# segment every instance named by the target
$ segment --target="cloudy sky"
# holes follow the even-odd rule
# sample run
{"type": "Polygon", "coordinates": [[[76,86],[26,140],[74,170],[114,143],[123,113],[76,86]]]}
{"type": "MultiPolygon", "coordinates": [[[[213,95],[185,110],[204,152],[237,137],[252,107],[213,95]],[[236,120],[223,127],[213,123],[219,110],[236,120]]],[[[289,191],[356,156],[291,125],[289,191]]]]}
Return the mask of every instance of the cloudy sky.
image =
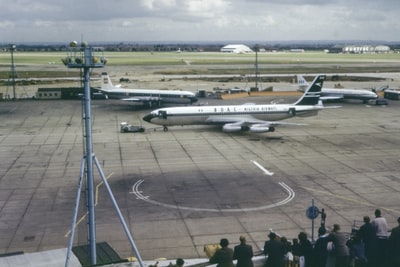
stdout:
{"type": "Polygon", "coordinates": [[[122,42],[163,41],[177,42],[188,41],[228,41],[232,40],[249,41],[331,40],[367,40],[400,41],[400,0],[69,0],[65,1],[55,0],[0,0],[0,43],[23,42],[67,42],[74,40],[122,42]]]}

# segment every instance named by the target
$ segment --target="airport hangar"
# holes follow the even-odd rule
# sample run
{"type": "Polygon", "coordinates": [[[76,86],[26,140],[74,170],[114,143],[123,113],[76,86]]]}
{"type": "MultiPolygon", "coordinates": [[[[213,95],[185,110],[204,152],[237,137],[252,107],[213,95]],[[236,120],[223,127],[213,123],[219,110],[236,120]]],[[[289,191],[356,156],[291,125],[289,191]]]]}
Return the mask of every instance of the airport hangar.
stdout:
{"type": "Polygon", "coordinates": [[[245,53],[251,53],[254,51],[247,46],[242,44],[230,44],[221,48],[220,51],[224,53],[236,53],[240,54],[245,53]]]}
{"type": "MultiPolygon", "coordinates": [[[[338,222],[346,232],[350,230],[355,220],[360,220],[365,215],[373,216],[374,208],[380,207],[390,226],[394,227],[399,213],[399,136],[398,101],[393,101],[386,107],[365,105],[358,103],[344,103],[342,108],[322,111],[317,117],[295,118],[291,121],[308,124],[304,126],[280,127],[273,133],[256,134],[244,133],[223,133],[217,128],[205,126],[171,127],[168,132],[152,129],[151,125],[143,124],[147,129],[145,133],[128,134],[119,132],[119,122],[124,121],[141,125],[143,115],[149,110],[137,110],[117,100],[98,100],[92,102],[93,132],[94,150],[131,230],[142,257],[147,260],[163,257],[170,259],[205,257],[204,245],[218,242],[224,236],[235,246],[240,235],[245,235],[256,252],[261,249],[270,229],[291,239],[301,231],[311,234],[311,221],[305,216],[313,198],[316,206],[327,211],[327,227],[338,222]]],[[[63,100],[51,101],[4,101],[0,107],[2,122],[0,139],[1,159],[0,163],[1,221],[1,253],[9,253],[17,251],[33,252],[66,247],[75,200],[82,150],[82,118],[80,101],[63,100]]],[[[100,179],[96,177],[97,204],[96,208],[97,242],[106,241],[123,257],[134,256],[100,179]]],[[[84,206],[82,206],[74,245],[87,243],[87,231],[84,206]]],[[[255,98],[251,102],[268,102],[273,99],[255,98]]],[[[212,100],[225,105],[221,100],[212,100]]],[[[289,103],[295,99],[286,99],[289,103]]]]}

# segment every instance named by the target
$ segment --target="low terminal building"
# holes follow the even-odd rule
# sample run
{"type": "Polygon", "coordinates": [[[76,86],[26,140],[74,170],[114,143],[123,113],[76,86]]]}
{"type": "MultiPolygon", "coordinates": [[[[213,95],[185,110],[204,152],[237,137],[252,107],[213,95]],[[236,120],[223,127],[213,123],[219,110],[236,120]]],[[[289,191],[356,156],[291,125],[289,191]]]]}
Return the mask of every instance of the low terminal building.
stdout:
{"type": "Polygon", "coordinates": [[[62,99],[62,95],[61,90],[60,88],[39,88],[36,94],[35,98],[37,99],[44,100],[42,99],[51,100],[58,99],[62,99]]]}
{"type": "Polygon", "coordinates": [[[227,45],[223,47],[222,47],[220,51],[224,53],[251,53],[254,51],[247,46],[242,44],[229,44],[231,45],[227,45]]]}
{"type": "MultiPolygon", "coordinates": [[[[70,87],[64,88],[57,87],[53,88],[38,88],[38,91],[36,92],[35,99],[46,100],[69,99],[79,99],[84,93],[84,91],[82,87],[70,87]]],[[[100,99],[100,98],[104,99],[106,97],[100,93],[98,93],[98,90],[94,88],[91,88],[91,98],[94,99],[100,99]],[[104,97],[99,97],[99,95],[103,96],[104,97]]]]}

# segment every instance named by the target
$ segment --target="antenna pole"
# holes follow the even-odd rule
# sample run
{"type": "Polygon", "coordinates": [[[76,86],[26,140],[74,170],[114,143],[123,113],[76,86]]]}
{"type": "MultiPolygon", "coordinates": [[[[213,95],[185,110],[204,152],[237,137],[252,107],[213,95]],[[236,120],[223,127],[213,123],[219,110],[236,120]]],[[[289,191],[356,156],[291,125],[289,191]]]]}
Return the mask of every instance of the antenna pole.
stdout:
{"type": "Polygon", "coordinates": [[[255,47],[255,90],[258,91],[259,91],[258,86],[258,76],[259,72],[258,67],[258,55],[259,47],[257,44],[255,47]]]}
{"type": "Polygon", "coordinates": [[[113,195],[99,163],[94,154],[92,140],[91,105],[90,82],[90,69],[104,67],[106,60],[104,57],[98,58],[94,56],[94,48],[88,47],[86,43],[82,43],[82,47],[78,50],[76,42],[71,42],[71,50],[66,58],[62,59],[63,63],[70,68],[78,68],[83,69],[84,91],[84,95],[83,99],[84,105],[83,113],[84,123],[84,140],[85,138],[84,154],[81,165],[78,190],[76,199],[76,203],[71,230],[71,234],[67,254],[65,266],[68,267],[70,255],[72,249],[74,229],[75,228],[79,202],[80,194],[80,189],[82,185],[82,177],[85,176],[85,169],[86,171],[87,197],[88,221],[88,239],[90,251],[90,261],[91,265],[97,265],[96,236],[95,207],[93,168],[95,164],[100,175],[108,191],[122,225],[141,267],[144,267],[142,260],[131,235],[113,195]]]}
{"type": "Polygon", "coordinates": [[[16,98],[16,90],[15,81],[16,73],[14,61],[14,51],[16,50],[16,46],[17,45],[13,44],[10,46],[11,56],[11,79],[13,91],[13,100],[17,99],[16,98]]]}

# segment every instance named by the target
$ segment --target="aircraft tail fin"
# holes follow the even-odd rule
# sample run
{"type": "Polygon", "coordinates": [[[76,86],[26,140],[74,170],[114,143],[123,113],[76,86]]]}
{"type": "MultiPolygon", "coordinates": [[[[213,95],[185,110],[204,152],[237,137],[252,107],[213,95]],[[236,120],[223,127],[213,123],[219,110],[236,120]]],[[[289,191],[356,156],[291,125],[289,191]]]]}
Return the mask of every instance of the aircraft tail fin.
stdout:
{"type": "Polygon", "coordinates": [[[309,85],[309,84],[302,75],[297,75],[297,82],[299,90],[304,91],[306,90],[309,85]]]}
{"type": "Polygon", "coordinates": [[[384,85],[386,86],[382,86],[376,89],[375,92],[381,92],[387,90],[385,89],[389,89],[389,85],[384,85]]]}
{"type": "Polygon", "coordinates": [[[114,89],[119,86],[114,86],[107,72],[103,72],[101,75],[101,89],[105,91],[108,91],[114,89]]]}
{"type": "Polygon", "coordinates": [[[312,83],[308,87],[300,99],[293,104],[295,105],[318,105],[319,103],[322,88],[324,80],[326,79],[326,75],[317,75],[314,79],[312,83]]]}

